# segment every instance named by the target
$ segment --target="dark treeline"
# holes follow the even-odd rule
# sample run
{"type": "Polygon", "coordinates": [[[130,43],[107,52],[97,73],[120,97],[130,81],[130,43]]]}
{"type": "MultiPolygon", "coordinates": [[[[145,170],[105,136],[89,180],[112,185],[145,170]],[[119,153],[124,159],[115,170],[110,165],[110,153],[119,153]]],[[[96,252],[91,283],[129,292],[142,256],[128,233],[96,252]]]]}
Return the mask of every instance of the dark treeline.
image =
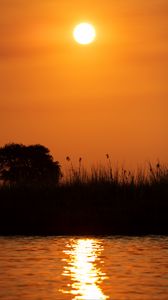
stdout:
{"type": "Polygon", "coordinates": [[[60,164],[54,161],[47,148],[35,144],[36,154],[28,149],[26,156],[24,150],[28,147],[21,145],[16,145],[24,148],[23,152],[19,152],[15,151],[15,155],[12,157],[10,146],[15,148],[16,144],[13,144],[0,148],[0,171],[2,183],[0,190],[0,235],[7,235],[105,235],[115,234],[123,235],[168,234],[168,168],[157,163],[155,166],[149,165],[148,170],[140,170],[136,174],[122,169],[113,170],[109,155],[107,154],[108,167],[94,169],[89,173],[85,171],[82,165],[82,160],[80,157],[78,168],[74,168],[69,157],[66,157],[70,167],[69,174],[66,178],[62,177],[60,164]],[[37,148],[45,154],[37,165],[38,159],[37,148]],[[49,169],[47,166],[46,155],[50,165],[49,169]],[[28,155],[29,159],[25,162],[28,155]],[[37,159],[32,158],[35,155],[37,159]],[[6,153],[10,151],[10,155],[6,153]]]}

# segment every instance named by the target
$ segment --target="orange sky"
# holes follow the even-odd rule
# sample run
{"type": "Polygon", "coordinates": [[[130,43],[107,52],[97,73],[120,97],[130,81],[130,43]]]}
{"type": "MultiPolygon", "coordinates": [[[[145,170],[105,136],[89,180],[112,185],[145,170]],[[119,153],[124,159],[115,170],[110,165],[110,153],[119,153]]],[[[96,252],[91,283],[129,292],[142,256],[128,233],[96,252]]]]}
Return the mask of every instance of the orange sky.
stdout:
{"type": "Polygon", "coordinates": [[[110,154],[113,161],[123,162],[133,165],[150,160],[159,159],[164,162],[168,162],[168,86],[167,81],[168,59],[168,0],[84,0],[0,0],[0,125],[1,129],[0,140],[0,145],[10,142],[17,142],[27,144],[41,143],[49,147],[55,158],[63,164],[67,155],[72,157],[75,162],[81,155],[87,163],[104,162],[106,153],[110,154]],[[97,32],[96,42],[88,46],[80,46],[73,40],[72,33],[74,26],[83,21],[89,21],[95,25],[97,32]]]}

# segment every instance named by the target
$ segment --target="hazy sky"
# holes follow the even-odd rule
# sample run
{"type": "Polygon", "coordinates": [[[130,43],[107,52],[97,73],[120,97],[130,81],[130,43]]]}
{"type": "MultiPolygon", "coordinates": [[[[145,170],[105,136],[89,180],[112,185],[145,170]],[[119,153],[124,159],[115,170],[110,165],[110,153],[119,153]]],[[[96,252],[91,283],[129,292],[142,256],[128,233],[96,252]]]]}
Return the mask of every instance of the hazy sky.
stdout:
{"type": "Polygon", "coordinates": [[[168,0],[162,0],[35,0],[0,0],[0,126],[1,130],[0,139],[0,145],[10,142],[17,142],[27,144],[41,143],[49,147],[55,158],[63,163],[67,155],[72,157],[75,162],[81,155],[87,163],[99,161],[105,161],[105,154],[109,153],[114,161],[135,164],[159,158],[163,162],[168,162],[168,51],[168,0]],[[97,39],[92,45],[86,46],[79,45],[73,40],[72,33],[74,26],[83,21],[89,21],[95,26],[97,33],[97,39]]]}

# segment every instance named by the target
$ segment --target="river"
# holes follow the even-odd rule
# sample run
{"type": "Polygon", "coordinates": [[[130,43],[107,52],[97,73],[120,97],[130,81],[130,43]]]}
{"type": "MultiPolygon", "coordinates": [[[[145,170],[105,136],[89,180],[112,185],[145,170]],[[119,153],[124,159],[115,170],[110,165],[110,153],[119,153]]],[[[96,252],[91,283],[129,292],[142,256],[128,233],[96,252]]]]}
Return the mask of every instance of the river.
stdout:
{"type": "Polygon", "coordinates": [[[117,237],[109,236],[107,237],[0,237],[0,299],[7,300],[95,300],[168,300],[168,237],[159,236],[139,237],[117,237]]]}

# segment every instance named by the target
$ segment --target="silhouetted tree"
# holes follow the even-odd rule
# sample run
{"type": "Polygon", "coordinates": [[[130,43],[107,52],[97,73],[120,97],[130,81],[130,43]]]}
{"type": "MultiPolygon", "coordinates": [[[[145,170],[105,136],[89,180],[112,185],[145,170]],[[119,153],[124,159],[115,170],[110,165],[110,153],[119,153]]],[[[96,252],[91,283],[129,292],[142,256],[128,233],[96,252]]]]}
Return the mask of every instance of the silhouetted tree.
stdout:
{"type": "Polygon", "coordinates": [[[26,146],[22,144],[17,144],[13,143],[11,144],[7,144],[0,148],[0,178],[3,182],[8,184],[25,185],[56,185],[58,182],[61,175],[61,169],[59,163],[54,161],[52,156],[50,153],[49,149],[41,145],[34,145],[26,146]]]}

